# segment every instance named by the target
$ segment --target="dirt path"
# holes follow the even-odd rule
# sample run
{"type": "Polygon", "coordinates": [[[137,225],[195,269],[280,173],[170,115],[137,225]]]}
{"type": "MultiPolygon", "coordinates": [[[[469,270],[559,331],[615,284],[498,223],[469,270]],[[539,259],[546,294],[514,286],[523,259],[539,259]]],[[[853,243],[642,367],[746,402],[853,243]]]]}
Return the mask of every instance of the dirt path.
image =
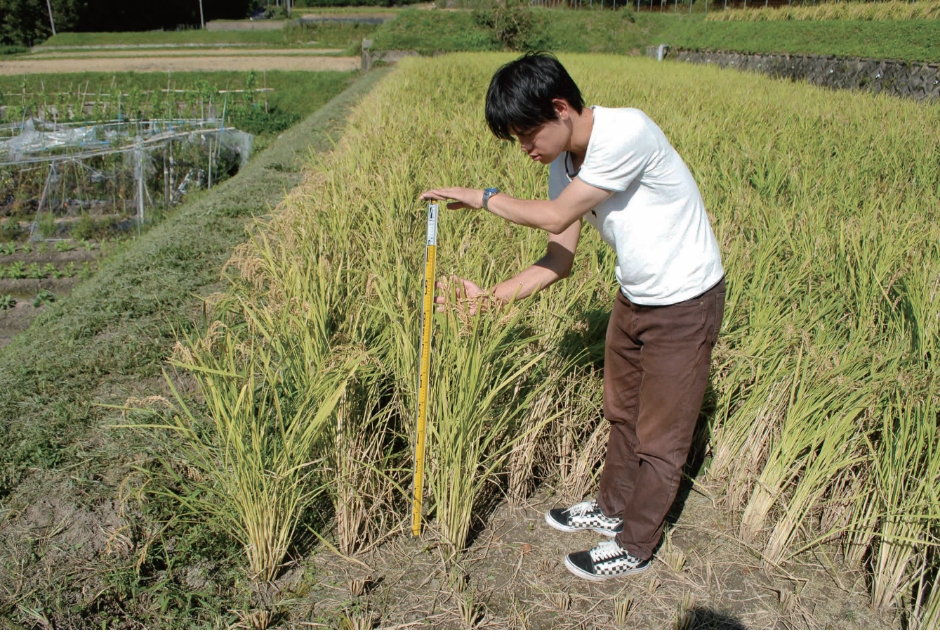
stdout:
{"type": "Polygon", "coordinates": [[[277,70],[292,71],[350,71],[360,68],[361,60],[357,57],[333,57],[269,55],[265,56],[221,56],[201,55],[181,57],[161,56],[150,57],[138,56],[129,57],[40,60],[17,59],[0,62],[0,75],[17,75],[47,73],[112,72],[131,71],[144,72],[221,71],[277,70]]]}
{"type": "MultiPolygon", "coordinates": [[[[220,48],[196,50],[188,50],[171,47],[160,48],[132,52],[133,58],[170,57],[182,57],[227,56],[234,57],[249,56],[253,57],[262,56],[326,56],[342,53],[343,49],[305,49],[301,48],[281,49],[273,48],[253,49],[220,48]]],[[[110,50],[78,51],[72,50],[37,53],[21,59],[25,61],[56,59],[74,59],[79,58],[83,60],[103,58],[129,58],[130,54],[125,50],[110,50]]]]}

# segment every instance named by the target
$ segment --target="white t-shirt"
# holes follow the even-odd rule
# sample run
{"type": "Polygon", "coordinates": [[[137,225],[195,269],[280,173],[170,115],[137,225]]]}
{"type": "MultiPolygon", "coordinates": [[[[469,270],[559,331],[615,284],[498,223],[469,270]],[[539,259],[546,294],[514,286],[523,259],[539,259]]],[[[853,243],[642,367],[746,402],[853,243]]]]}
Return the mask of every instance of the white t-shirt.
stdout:
{"type": "MultiPolygon", "coordinates": [[[[716,239],[711,228],[699,190],[688,168],[657,125],[641,110],[630,108],[613,109],[594,107],[594,123],[586,154],[577,176],[587,184],[614,192],[611,197],[583,217],[617,253],[616,277],[624,295],[634,303],[642,305],[670,305],[697,297],[719,282],[724,273],[716,239]]],[[[549,197],[554,200],[571,181],[567,172],[573,170],[566,152],[550,164],[549,197]]]]}

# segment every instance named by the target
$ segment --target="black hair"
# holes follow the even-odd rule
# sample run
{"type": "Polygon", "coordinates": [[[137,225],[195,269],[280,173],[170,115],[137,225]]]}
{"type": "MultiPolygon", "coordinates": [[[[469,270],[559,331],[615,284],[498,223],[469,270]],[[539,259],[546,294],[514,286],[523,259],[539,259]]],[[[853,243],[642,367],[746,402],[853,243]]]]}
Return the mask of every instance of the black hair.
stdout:
{"type": "Polygon", "coordinates": [[[552,99],[563,98],[579,115],[585,106],[579,89],[571,77],[554,55],[542,52],[525,53],[525,55],[500,67],[492,78],[486,97],[485,115],[489,128],[496,137],[505,140],[513,140],[511,131],[527,132],[558,118],[552,99]]]}

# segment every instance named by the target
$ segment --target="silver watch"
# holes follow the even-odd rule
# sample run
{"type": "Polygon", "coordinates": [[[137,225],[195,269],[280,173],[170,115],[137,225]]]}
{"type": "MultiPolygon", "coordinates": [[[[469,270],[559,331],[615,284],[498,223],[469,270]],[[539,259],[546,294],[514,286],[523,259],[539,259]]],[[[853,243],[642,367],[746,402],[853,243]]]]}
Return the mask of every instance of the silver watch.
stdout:
{"type": "Polygon", "coordinates": [[[496,194],[500,192],[498,188],[486,188],[483,192],[483,196],[482,205],[485,210],[489,211],[488,207],[488,203],[491,197],[496,194]]]}

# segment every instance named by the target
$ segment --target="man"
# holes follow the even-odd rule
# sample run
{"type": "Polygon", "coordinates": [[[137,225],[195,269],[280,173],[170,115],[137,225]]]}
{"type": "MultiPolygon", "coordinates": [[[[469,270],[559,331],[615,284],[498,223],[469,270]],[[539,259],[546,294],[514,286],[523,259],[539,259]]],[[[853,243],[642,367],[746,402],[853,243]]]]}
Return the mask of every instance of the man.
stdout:
{"type": "Polygon", "coordinates": [[[558,60],[547,54],[528,54],[501,67],[492,78],[486,99],[486,119],[493,134],[502,139],[516,139],[531,159],[550,166],[549,201],[520,200],[495,189],[444,188],[425,192],[421,198],[449,200],[448,209],[483,208],[509,221],[549,232],[547,252],[537,263],[486,293],[473,282],[463,280],[463,295],[482,305],[489,294],[504,302],[525,297],[569,276],[584,219],[596,229],[617,254],[616,275],[619,287],[607,331],[604,374],[604,416],[612,424],[597,499],[546,512],[546,523],[562,531],[593,530],[610,538],[587,551],[568,554],[564,563],[572,573],[588,580],[602,580],[645,570],[662,535],[666,515],[675,499],[707,383],[711,354],[723,316],[725,284],[718,246],[693,176],[657,126],[639,109],[585,108],[578,87],[558,60]]]}

